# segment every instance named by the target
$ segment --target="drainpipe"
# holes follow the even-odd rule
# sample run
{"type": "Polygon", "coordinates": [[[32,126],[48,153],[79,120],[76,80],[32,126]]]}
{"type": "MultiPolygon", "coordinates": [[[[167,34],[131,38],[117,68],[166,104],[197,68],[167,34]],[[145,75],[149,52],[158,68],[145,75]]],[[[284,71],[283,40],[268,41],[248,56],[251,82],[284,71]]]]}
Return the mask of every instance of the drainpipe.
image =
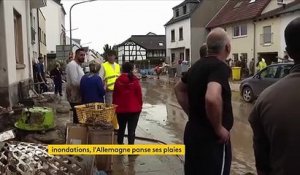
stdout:
{"type": "Polygon", "coordinates": [[[30,6],[30,1],[25,1],[26,4],[25,8],[26,6],[26,20],[27,26],[26,24],[27,30],[27,50],[28,62],[29,78],[32,79],[32,74],[31,70],[32,72],[31,59],[30,55],[31,49],[30,51],[31,45],[31,30],[30,13],[31,13],[30,6]]]}
{"type": "Polygon", "coordinates": [[[254,42],[252,43],[254,43],[253,47],[253,51],[254,65],[255,68],[254,69],[256,73],[256,61],[257,63],[256,54],[256,25],[255,21],[253,21],[254,31],[254,42]]]}
{"type": "Polygon", "coordinates": [[[38,51],[38,58],[40,56],[41,52],[40,44],[39,39],[39,30],[40,25],[39,16],[39,8],[37,8],[37,32],[36,32],[38,35],[37,34],[38,38],[37,36],[38,51]]]}

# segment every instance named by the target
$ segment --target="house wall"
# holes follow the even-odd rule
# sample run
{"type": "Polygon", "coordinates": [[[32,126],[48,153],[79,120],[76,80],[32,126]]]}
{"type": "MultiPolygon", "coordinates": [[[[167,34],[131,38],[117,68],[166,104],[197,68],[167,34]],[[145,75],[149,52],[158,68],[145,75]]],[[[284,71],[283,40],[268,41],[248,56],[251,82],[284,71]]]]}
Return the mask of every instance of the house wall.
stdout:
{"type": "MultiPolygon", "coordinates": [[[[263,14],[270,11],[280,7],[283,5],[279,5],[277,2],[277,0],[271,0],[270,2],[262,12],[262,14],[263,14]]],[[[292,2],[296,0],[284,0],[287,4],[292,2]]]]}
{"type": "Polygon", "coordinates": [[[190,52],[191,58],[191,64],[194,64],[200,57],[200,55],[199,50],[202,45],[206,42],[206,38],[208,33],[205,27],[193,27],[191,30],[191,36],[192,34],[191,41],[191,48],[190,52]]]}
{"type": "Polygon", "coordinates": [[[226,0],[222,0],[214,1],[204,0],[202,1],[201,1],[197,8],[192,15],[191,23],[191,27],[205,27],[220,10],[225,4],[228,1],[226,0]]]}
{"type": "Polygon", "coordinates": [[[130,61],[131,61],[138,60],[136,61],[145,60],[147,58],[146,54],[146,50],[138,45],[130,46],[125,46],[125,51],[123,45],[118,47],[118,59],[119,63],[122,63],[122,60],[123,56],[121,55],[125,55],[125,62],[130,61]],[[128,56],[130,53],[130,57],[128,56]],[[137,48],[137,53],[136,51],[137,48]],[[131,51],[128,51],[129,50],[131,51]]]}
{"type": "Polygon", "coordinates": [[[47,2],[47,6],[42,8],[41,9],[41,10],[45,17],[46,16],[47,16],[46,23],[46,32],[47,38],[46,42],[48,53],[55,53],[56,51],[56,45],[64,44],[62,42],[61,44],[62,31],[65,30],[61,27],[64,26],[65,26],[65,24],[63,12],[61,6],[52,0],[48,0],[47,2]]]}
{"type": "Polygon", "coordinates": [[[191,20],[191,51],[190,55],[191,55],[192,64],[197,61],[200,57],[199,50],[202,45],[206,42],[206,38],[208,33],[205,27],[212,18],[217,14],[227,1],[228,0],[219,0],[217,1],[201,1],[197,8],[192,15],[191,20]]]}
{"type": "Polygon", "coordinates": [[[64,44],[67,42],[65,41],[64,43],[64,38],[62,34],[61,33],[65,32],[66,31],[65,26],[65,13],[63,12],[63,8],[64,7],[60,6],[60,15],[59,20],[60,26],[60,44],[64,44]]]}
{"type": "Polygon", "coordinates": [[[242,23],[237,23],[225,26],[222,27],[226,30],[226,31],[231,41],[231,52],[229,56],[229,58],[232,58],[233,60],[233,54],[238,54],[238,57],[239,59],[242,53],[247,53],[248,61],[248,65],[252,58],[255,58],[254,53],[254,24],[250,21],[246,21],[242,23]],[[239,37],[234,37],[233,34],[233,27],[236,25],[240,25],[243,24],[247,24],[247,36],[239,37]]]}
{"type": "MultiPolygon", "coordinates": [[[[171,62],[171,50],[176,48],[180,48],[191,49],[191,30],[190,19],[186,19],[176,23],[166,26],[166,49],[167,47],[166,54],[166,58],[170,60],[168,61],[171,62]],[[183,40],[179,41],[179,28],[183,27],[183,40]],[[175,40],[173,43],[171,40],[171,31],[174,30],[175,30],[175,40]]],[[[179,57],[176,57],[176,59],[179,59],[179,57]]]]}
{"type": "MultiPolygon", "coordinates": [[[[7,53],[6,44],[0,44],[0,94],[1,98],[0,103],[1,106],[9,106],[9,100],[8,81],[8,66],[7,53]]],[[[4,0],[0,0],[0,24],[5,24],[4,11],[4,0]]],[[[1,43],[6,43],[6,36],[5,25],[0,25],[0,39],[1,43]]]]}
{"type": "Polygon", "coordinates": [[[3,100],[0,101],[0,105],[9,106],[17,103],[19,99],[19,95],[18,88],[19,82],[23,82],[27,85],[31,76],[31,61],[30,57],[31,45],[31,35],[30,12],[30,8],[29,1],[8,1],[2,0],[1,3],[3,6],[1,11],[2,15],[2,21],[3,21],[0,33],[6,37],[1,36],[1,40],[2,40],[4,44],[1,44],[1,59],[4,67],[3,71],[4,75],[0,75],[3,80],[1,80],[1,90],[0,94],[3,95],[3,100]],[[14,23],[14,8],[21,16],[22,29],[23,59],[23,65],[16,64],[15,46],[14,23]]]}
{"type": "Polygon", "coordinates": [[[4,1],[5,28],[7,51],[8,67],[9,80],[9,84],[11,84],[29,78],[29,72],[30,68],[29,65],[28,50],[29,46],[27,42],[28,40],[27,36],[27,32],[30,28],[30,20],[28,25],[27,14],[29,14],[29,1],[4,1]],[[16,69],[16,66],[17,68],[15,57],[16,59],[15,52],[15,37],[13,33],[12,35],[12,31],[14,31],[14,18],[13,9],[17,10],[20,14],[22,17],[22,24],[23,56],[25,68],[20,69],[16,69]],[[28,7],[28,9],[25,8],[28,7]]]}
{"type": "Polygon", "coordinates": [[[184,14],[183,7],[184,6],[180,6],[178,7],[173,9],[173,16],[174,18],[178,18],[182,17],[182,16],[190,13],[194,7],[198,5],[199,4],[193,3],[187,3],[186,6],[186,14],[184,14]],[[179,10],[179,15],[180,16],[176,17],[176,11],[179,10]]]}
{"type": "Polygon", "coordinates": [[[124,51],[124,46],[118,46],[118,60],[119,64],[121,60],[122,62],[122,55],[125,54],[124,51]]]}
{"type": "MultiPolygon", "coordinates": [[[[30,38],[31,44],[31,49],[30,56],[31,60],[37,60],[39,55],[39,49],[38,32],[38,13],[37,9],[31,9],[31,26],[34,30],[35,31],[34,38],[34,42],[32,38],[30,38]]],[[[33,33],[30,34],[33,35],[33,33]]]]}
{"type": "Polygon", "coordinates": [[[166,36],[166,40],[168,48],[172,48],[185,47],[190,48],[190,28],[190,19],[185,19],[187,20],[180,21],[176,23],[172,24],[168,26],[167,27],[166,36]],[[179,28],[183,27],[183,40],[180,41],[179,38],[179,28]],[[171,31],[174,30],[175,30],[175,41],[173,42],[171,42],[171,31]]]}
{"type": "MultiPolygon", "coordinates": [[[[193,3],[189,3],[186,5],[187,9],[187,14],[191,12],[191,10],[198,4],[193,3]]],[[[183,7],[181,7],[181,8],[183,12],[183,7]]]]}
{"type": "MultiPolygon", "coordinates": [[[[46,33],[46,43],[49,37],[47,32],[46,31],[46,20],[41,10],[40,9],[38,10],[39,14],[39,26],[41,29],[42,33],[46,33]]],[[[47,47],[44,43],[40,42],[39,43],[41,57],[42,55],[43,57],[47,55],[47,47]]]]}
{"type": "Polygon", "coordinates": [[[256,52],[259,53],[273,52],[277,52],[281,50],[280,46],[281,40],[281,33],[280,35],[281,29],[281,19],[279,18],[271,18],[273,19],[269,19],[261,21],[256,22],[256,32],[257,30],[256,39],[256,52]],[[272,41],[271,44],[267,44],[261,43],[262,38],[261,37],[262,33],[263,35],[263,27],[265,27],[266,26],[271,26],[272,37],[272,41]]]}

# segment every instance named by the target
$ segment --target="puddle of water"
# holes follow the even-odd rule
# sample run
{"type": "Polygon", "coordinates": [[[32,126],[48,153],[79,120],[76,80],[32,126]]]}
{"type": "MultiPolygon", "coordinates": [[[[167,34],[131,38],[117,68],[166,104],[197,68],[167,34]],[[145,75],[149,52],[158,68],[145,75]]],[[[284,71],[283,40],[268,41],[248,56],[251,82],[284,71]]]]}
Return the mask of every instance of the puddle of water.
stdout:
{"type": "Polygon", "coordinates": [[[175,132],[174,129],[175,127],[169,122],[168,113],[167,109],[166,104],[157,104],[153,105],[149,103],[145,103],[143,106],[143,111],[142,111],[138,125],[139,128],[149,135],[149,137],[150,137],[163,141],[167,143],[182,143],[182,137],[178,135],[177,131],[178,132],[182,132],[177,130],[175,132]]]}
{"type": "Polygon", "coordinates": [[[150,105],[152,104],[145,103],[143,106],[143,110],[144,118],[149,121],[153,121],[157,122],[162,125],[166,125],[167,117],[167,112],[166,105],[164,104],[150,105]]]}

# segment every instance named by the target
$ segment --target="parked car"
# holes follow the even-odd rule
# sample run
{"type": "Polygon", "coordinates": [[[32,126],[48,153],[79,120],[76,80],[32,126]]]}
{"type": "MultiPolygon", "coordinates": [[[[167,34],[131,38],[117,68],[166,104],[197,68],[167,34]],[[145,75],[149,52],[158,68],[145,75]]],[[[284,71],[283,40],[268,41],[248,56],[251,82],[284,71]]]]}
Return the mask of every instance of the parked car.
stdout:
{"type": "Polygon", "coordinates": [[[250,103],[256,99],[262,91],[274,83],[288,74],[289,74],[289,71],[293,65],[293,63],[280,63],[278,64],[273,64],[268,66],[262,70],[257,73],[253,76],[243,80],[241,83],[240,88],[240,92],[243,99],[245,101],[250,103]]]}

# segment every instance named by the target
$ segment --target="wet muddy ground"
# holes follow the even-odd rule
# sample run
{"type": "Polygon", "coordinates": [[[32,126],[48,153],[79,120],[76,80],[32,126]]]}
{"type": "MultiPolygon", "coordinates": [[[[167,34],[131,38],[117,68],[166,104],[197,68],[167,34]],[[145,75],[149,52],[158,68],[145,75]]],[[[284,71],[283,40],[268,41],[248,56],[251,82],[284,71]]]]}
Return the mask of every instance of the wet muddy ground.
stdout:
{"type": "MultiPolygon", "coordinates": [[[[150,135],[154,136],[154,137],[167,143],[182,143],[184,128],[187,121],[187,117],[178,104],[173,90],[174,84],[154,79],[155,80],[146,80],[142,81],[143,88],[144,102],[143,111],[141,115],[141,119],[139,123],[139,127],[146,131],[150,135]]],[[[249,104],[242,101],[238,92],[232,92],[232,102],[235,121],[234,126],[231,132],[231,138],[233,149],[232,174],[235,175],[242,175],[248,173],[255,173],[255,168],[252,144],[252,132],[248,120],[248,116],[251,111],[253,104],[249,104]]]]}
{"type": "MultiPolygon", "coordinates": [[[[166,81],[154,79],[145,79],[141,80],[142,86],[144,104],[138,125],[136,136],[150,138],[159,140],[168,144],[174,143],[179,144],[183,142],[183,132],[187,121],[187,117],[178,104],[173,90],[174,84],[166,81]]],[[[253,104],[244,103],[237,92],[233,92],[232,97],[232,102],[235,121],[234,126],[231,132],[231,138],[233,149],[232,175],[243,175],[247,173],[255,173],[254,159],[252,145],[252,132],[247,120],[253,104]]],[[[182,157],[170,156],[135,156],[131,157],[125,156],[114,156],[113,175],[133,175],[138,174],[144,175],[157,174],[168,175],[170,174],[179,175],[183,174],[183,166],[182,157]]],[[[52,143],[65,143],[65,124],[71,121],[68,113],[69,105],[65,98],[55,100],[53,103],[46,103],[43,105],[56,108],[56,129],[45,133],[30,133],[19,131],[17,140],[28,142],[43,143],[49,144],[52,143]]],[[[1,131],[11,128],[14,121],[15,120],[8,116],[0,118],[3,121],[0,125],[1,131]]],[[[156,143],[147,141],[136,140],[137,144],[141,143],[145,144],[156,143]]]]}

